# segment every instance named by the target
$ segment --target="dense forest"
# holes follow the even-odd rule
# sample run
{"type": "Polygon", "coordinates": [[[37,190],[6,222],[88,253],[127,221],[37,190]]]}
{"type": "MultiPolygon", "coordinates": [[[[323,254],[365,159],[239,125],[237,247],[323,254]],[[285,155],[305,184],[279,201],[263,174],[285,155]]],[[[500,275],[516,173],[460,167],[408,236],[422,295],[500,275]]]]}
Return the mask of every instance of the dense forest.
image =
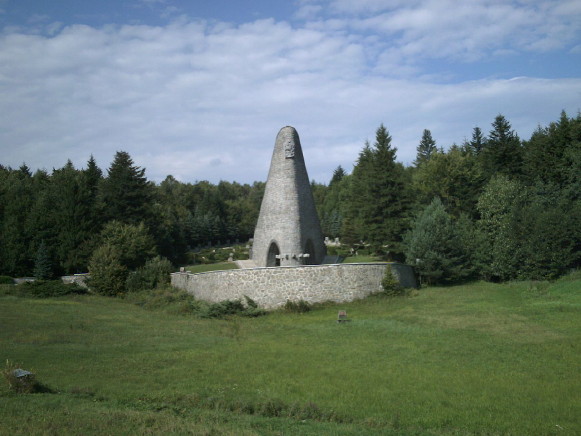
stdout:
{"type": "MultiPolygon", "coordinates": [[[[478,126],[473,129],[470,140],[444,148],[439,146],[429,130],[424,130],[418,143],[416,160],[408,167],[396,161],[397,150],[387,129],[382,125],[377,129],[374,142],[364,144],[350,174],[338,166],[328,184],[311,183],[325,236],[339,237],[345,247],[364,247],[384,259],[404,261],[415,266],[425,280],[433,284],[478,279],[499,281],[554,278],[580,265],[581,255],[581,113],[572,119],[563,111],[558,120],[536,130],[528,140],[521,140],[504,116],[497,115],[487,135],[478,126]]],[[[108,265],[107,258],[124,267],[119,273],[136,269],[155,256],[163,256],[175,265],[187,262],[187,253],[197,246],[247,240],[253,235],[265,183],[241,184],[222,181],[216,185],[208,182],[182,183],[169,176],[159,185],[147,180],[144,169],[135,165],[128,153],[119,151],[104,174],[91,156],[84,169],[76,169],[69,160],[62,168],[32,172],[24,163],[18,170],[0,165],[0,275],[50,277],[87,271],[98,259],[108,265]]]]}

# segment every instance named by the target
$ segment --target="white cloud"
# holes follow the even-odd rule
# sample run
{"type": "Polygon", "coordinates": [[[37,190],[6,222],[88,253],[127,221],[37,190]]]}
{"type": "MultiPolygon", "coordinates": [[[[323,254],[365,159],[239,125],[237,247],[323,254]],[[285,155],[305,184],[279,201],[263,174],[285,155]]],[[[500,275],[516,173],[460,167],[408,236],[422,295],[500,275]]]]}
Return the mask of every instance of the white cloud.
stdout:
{"type": "MultiPolygon", "coordinates": [[[[557,119],[562,108],[573,114],[579,109],[581,79],[556,79],[482,80],[443,85],[414,77],[423,73],[410,61],[427,49],[433,51],[450,44],[448,55],[501,48],[505,30],[474,29],[474,42],[459,41],[455,47],[453,35],[465,35],[446,30],[431,17],[399,10],[385,19],[391,24],[386,30],[400,35],[393,46],[387,48],[379,35],[348,32],[343,20],[313,22],[297,27],[268,18],[235,26],[226,23],[180,20],[164,26],[129,25],[98,28],[80,25],[55,28],[53,35],[5,31],[0,40],[0,163],[17,167],[24,161],[33,168],[61,167],[69,157],[80,168],[93,153],[103,170],[110,164],[116,150],[127,150],[138,164],[147,168],[146,176],[159,182],[169,173],[182,180],[235,180],[241,182],[265,180],[276,133],[285,125],[294,125],[300,133],[310,177],[327,183],[338,164],[350,170],[366,138],[373,141],[375,129],[383,122],[390,131],[401,161],[412,162],[423,128],[429,128],[441,147],[467,138],[476,124],[486,132],[495,115],[501,111],[524,138],[539,125],[557,119]],[[443,34],[428,42],[422,29],[430,27],[443,34]]],[[[358,13],[375,10],[388,3],[369,1],[358,13]]],[[[370,29],[380,27],[365,17],[358,23],[370,29]]],[[[526,45],[535,42],[525,35],[526,45]]],[[[444,27],[454,25],[452,17],[444,27]]]]}
{"type": "MultiPolygon", "coordinates": [[[[579,2],[567,1],[532,0],[524,2],[499,0],[476,0],[465,2],[454,0],[360,0],[356,2],[348,0],[322,0],[316,3],[333,17],[332,26],[342,23],[345,29],[357,32],[369,32],[383,35],[386,45],[417,61],[423,58],[448,58],[471,62],[493,53],[501,47],[527,51],[543,52],[548,50],[564,48],[578,40],[580,35],[581,9],[579,2]]],[[[315,7],[312,2],[308,7],[315,7]]]]}

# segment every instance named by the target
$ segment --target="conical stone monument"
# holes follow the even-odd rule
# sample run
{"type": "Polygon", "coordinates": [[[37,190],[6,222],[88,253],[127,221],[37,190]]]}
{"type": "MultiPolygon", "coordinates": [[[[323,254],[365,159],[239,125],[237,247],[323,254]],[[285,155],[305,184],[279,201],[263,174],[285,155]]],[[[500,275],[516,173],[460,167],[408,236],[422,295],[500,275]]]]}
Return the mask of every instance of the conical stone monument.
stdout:
{"type": "Polygon", "coordinates": [[[294,127],[286,126],[279,131],[276,139],[264,195],[254,236],[252,258],[255,264],[260,267],[315,265],[322,263],[326,252],[320,224],[317,214],[298,134],[294,127]]]}

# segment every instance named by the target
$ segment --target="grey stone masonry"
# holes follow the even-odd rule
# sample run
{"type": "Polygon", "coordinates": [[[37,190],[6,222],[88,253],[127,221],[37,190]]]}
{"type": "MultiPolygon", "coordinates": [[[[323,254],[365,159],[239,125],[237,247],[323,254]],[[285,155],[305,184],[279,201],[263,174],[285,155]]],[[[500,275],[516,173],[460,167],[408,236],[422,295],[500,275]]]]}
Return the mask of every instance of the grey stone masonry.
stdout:
{"type": "Polygon", "coordinates": [[[322,264],[326,250],[319,220],[316,210],[298,133],[293,127],[285,126],[279,132],[276,139],[264,195],[254,236],[252,259],[257,267],[312,265],[322,264]]]}
{"type": "Polygon", "coordinates": [[[186,291],[201,300],[212,302],[236,299],[243,299],[245,295],[253,299],[260,307],[271,309],[284,305],[287,300],[294,301],[304,300],[310,303],[330,301],[339,303],[352,301],[382,291],[381,282],[389,264],[403,287],[416,287],[417,285],[411,266],[394,263],[374,263],[372,264],[342,264],[311,266],[245,269],[218,271],[196,274],[184,272],[174,273],[170,276],[172,285],[186,291]]]}

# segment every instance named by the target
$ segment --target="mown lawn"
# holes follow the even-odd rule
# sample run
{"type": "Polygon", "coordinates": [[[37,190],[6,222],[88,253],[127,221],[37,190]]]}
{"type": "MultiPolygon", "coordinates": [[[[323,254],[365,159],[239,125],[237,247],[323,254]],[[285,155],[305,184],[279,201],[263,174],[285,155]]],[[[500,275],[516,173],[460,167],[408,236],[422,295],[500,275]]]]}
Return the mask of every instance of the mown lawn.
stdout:
{"type": "Polygon", "coordinates": [[[342,306],[324,305],[304,314],[272,313],[265,317],[206,320],[144,309],[122,300],[92,296],[81,296],[39,300],[0,295],[0,356],[36,373],[38,379],[53,393],[11,394],[4,382],[0,387],[0,434],[103,434],[156,433],[233,434],[515,434],[581,434],[581,279],[571,276],[554,283],[473,284],[444,288],[426,288],[411,297],[390,298],[377,296],[342,306]],[[350,322],[337,324],[337,310],[346,309],[350,322]]]}
{"type": "Polygon", "coordinates": [[[208,264],[200,264],[188,266],[185,267],[186,271],[193,273],[199,273],[213,271],[223,270],[238,269],[238,267],[235,263],[231,262],[218,262],[220,263],[208,264]]]}

